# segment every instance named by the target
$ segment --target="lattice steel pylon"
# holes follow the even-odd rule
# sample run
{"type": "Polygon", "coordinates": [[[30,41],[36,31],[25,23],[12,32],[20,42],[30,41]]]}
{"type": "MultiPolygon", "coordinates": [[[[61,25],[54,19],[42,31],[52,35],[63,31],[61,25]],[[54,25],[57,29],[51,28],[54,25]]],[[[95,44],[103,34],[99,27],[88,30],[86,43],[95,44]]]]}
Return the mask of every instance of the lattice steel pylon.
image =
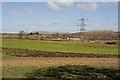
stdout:
{"type": "Polygon", "coordinates": [[[80,30],[78,31],[82,32],[86,32],[85,31],[86,24],[85,21],[89,19],[85,19],[83,16],[83,14],[81,19],[79,19],[80,23],[80,24],[76,26],[80,26],[80,30]]]}
{"type": "Polygon", "coordinates": [[[76,26],[80,26],[80,30],[79,31],[81,34],[81,38],[84,39],[85,34],[84,33],[86,29],[85,30],[86,25],[85,21],[89,19],[85,19],[82,13],[82,18],[80,20],[79,18],[80,24],[76,26]]]}
{"type": "Polygon", "coordinates": [[[85,30],[85,25],[86,27],[85,20],[84,18],[81,18],[80,30],[80,32],[84,32],[85,30]]]}

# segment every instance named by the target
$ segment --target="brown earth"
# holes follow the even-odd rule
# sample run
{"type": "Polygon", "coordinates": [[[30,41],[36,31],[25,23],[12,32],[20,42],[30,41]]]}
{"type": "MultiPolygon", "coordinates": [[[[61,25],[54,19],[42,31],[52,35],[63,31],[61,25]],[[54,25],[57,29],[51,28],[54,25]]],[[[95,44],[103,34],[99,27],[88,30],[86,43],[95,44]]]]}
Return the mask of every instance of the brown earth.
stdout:
{"type": "Polygon", "coordinates": [[[70,57],[64,58],[66,57],[53,57],[55,58],[51,57],[13,57],[15,58],[7,59],[3,59],[2,62],[2,67],[6,67],[8,68],[12,67],[25,66],[29,66],[33,67],[31,66],[42,67],[46,67],[56,65],[69,65],[67,64],[74,65],[86,65],[96,67],[116,67],[117,69],[118,65],[118,59],[120,58],[87,58],[73,57],[75,58],[70,57]]]}
{"type": "Polygon", "coordinates": [[[9,58],[5,58],[3,57],[2,63],[2,67],[7,67],[7,68],[11,67],[28,66],[44,67],[62,65],[86,65],[96,67],[117,67],[119,66],[118,61],[119,57],[118,55],[108,54],[88,54],[74,53],[70,53],[56,52],[52,52],[40,51],[32,50],[11,48],[2,48],[3,55],[4,53],[11,56],[9,58]]]}
{"type": "Polygon", "coordinates": [[[7,55],[19,57],[77,57],[92,58],[119,58],[119,55],[117,54],[96,54],[88,53],[90,54],[86,53],[76,53],[62,52],[54,52],[42,51],[32,50],[26,49],[12,48],[2,48],[2,52],[6,54],[7,55]]]}

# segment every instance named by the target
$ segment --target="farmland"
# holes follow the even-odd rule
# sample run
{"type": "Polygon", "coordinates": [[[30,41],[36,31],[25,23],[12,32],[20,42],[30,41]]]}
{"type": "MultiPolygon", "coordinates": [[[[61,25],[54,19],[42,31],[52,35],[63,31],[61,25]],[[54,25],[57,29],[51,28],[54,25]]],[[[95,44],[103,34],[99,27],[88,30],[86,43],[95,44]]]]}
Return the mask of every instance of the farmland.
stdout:
{"type": "Polygon", "coordinates": [[[118,30],[118,8],[120,7],[118,2],[111,3],[112,0],[110,2],[107,0],[107,2],[96,2],[98,1],[91,2],[87,0],[83,2],[79,1],[71,0],[56,0],[36,1],[26,0],[25,2],[20,0],[14,2],[6,0],[1,2],[1,7],[2,13],[1,18],[1,24],[2,28],[0,32],[0,44],[1,42],[0,48],[1,52],[0,53],[1,58],[0,69],[2,69],[2,80],[12,80],[16,79],[23,80],[77,80],[120,80],[120,65],[119,61],[120,57],[120,30],[118,30]]]}
{"type": "Polygon", "coordinates": [[[88,42],[72,41],[47,41],[31,40],[15,40],[3,39],[2,42],[3,43],[2,46],[4,48],[16,48],[25,49],[36,50],[43,51],[58,52],[64,52],[79,53],[85,53],[100,54],[118,54],[118,47],[117,45],[113,45],[113,46],[98,42],[94,43],[96,42],[92,43],[88,42]]]}
{"type": "Polygon", "coordinates": [[[64,57],[17,57],[7,56],[3,55],[2,68],[3,66],[3,78],[26,78],[25,74],[40,68],[44,68],[58,66],[73,65],[78,65],[83,66],[85,65],[93,67],[104,68],[109,68],[107,69],[112,68],[117,69],[118,67],[118,58],[87,58],[81,57],[83,58],[75,57],[66,57],[68,58],[64,57]]]}
{"type": "MultiPolygon", "coordinates": [[[[117,69],[119,65],[118,62],[119,56],[117,56],[118,52],[118,47],[115,43],[115,45],[111,45],[105,44],[106,41],[87,42],[75,41],[48,41],[34,40],[10,39],[3,39],[2,42],[2,56],[3,56],[2,60],[3,64],[2,63],[3,71],[3,78],[25,78],[31,75],[31,76],[36,77],[43,75],[44,74],[38,74],[38,76],[34,76],[34,74],[27,75],[28,72],[29,74],[32,70],[32,73],[36,72],[33,70],[38,70],[39,72],[39,69],[44,68],[43,70],[48,68],[49,70],[49,67],[57,67],[59,70],[59,66],[74,65],[83,66],[87,65],[91,69],[92,66],[98,71],[102,69],[107,68],[110,73],[112,73],[111,71],[115,72],[115,76],[118,77],[117,74],[116,69],[117,69]],[[96,69],[97,68],[102,68],[100,69],[96,69]],[[14,76],[15,75],[17,76],[14,76]]],[[[72,76],[76,76],[75,75],[70,73],[62,73],[66,75],[62,75],[63,76],[68,75],[69,78],[69,74],[72,76]]],[[[81,77],[85,77],[86,74],[92,74],[88,72],[89,73],[84,72],[87,73],[84,75],[84,73],[79,73],[82,74],[81,77]]],[[[101,78],[103,78],[104,74],[102,72],[98,75],[102,75],[101,78]]],[[[92,75],[88,77],[90,78],[93,76],[98,76],[96,75],[92,75]]],[[[104,75],[108,75],[108,76],[105,77],[109,77],[109,75],[107,74],[104,75]]],[[[96,74],[96,73],[97,72],[93,73],[96,74]]],[[[43,76],[46,77],[46,75],[43,76]]],[[[60,75],[56,75],[59,76],[61,76],[60,75]]],[[[38,71],[37,73],[39,73],[38,71]]],[[[55,77],[54,75],[53,77],[55,77]]]]}

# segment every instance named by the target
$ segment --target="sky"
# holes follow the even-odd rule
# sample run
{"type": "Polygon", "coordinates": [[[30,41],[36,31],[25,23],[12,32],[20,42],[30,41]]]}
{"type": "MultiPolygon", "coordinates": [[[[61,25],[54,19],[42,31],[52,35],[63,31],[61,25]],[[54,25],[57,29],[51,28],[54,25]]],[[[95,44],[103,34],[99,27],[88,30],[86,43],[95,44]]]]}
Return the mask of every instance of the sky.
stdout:
{"type": "Polygon", "coordinates": [[[72,0],[63,0],[63,2],[55,2],[51,1],[41,2],[2,2],[2,32],[5,33],[15,33],[23,30],[23,31],[27,32],[36,31],[57,32],[78,32],[80,28],[80,26],[75,26],[80,24],[80,20],[83,16],[85,19],[86,26],[85,27],[86,31],[97,30],[110,30],[117,31],[118,29],[118,3],[116,2],[75,2],[72,0]],[[66,2],[67,1],[69,2],[66,2]]]}

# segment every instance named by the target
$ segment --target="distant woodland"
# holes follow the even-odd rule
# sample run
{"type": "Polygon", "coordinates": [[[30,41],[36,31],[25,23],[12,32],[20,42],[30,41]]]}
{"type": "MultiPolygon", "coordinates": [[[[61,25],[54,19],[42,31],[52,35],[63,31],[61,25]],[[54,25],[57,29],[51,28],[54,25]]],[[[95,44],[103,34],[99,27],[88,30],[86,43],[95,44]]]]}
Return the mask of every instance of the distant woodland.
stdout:
{"type": "Polygon", "coordinates": [[[2,33],[2,38],[5,39],[25,39],[40,40],[116,40],[120,39],[120,32],[115,32],[111,30],[97,30],[93,31],[84,32],[72,33],[57,33],[59,32],[54,33],[50,32],[52,33],[46,32],[31,32],[27,33],[24,31],[20,31],[20,32],[15,34],[9,33],[2,33]]]}

